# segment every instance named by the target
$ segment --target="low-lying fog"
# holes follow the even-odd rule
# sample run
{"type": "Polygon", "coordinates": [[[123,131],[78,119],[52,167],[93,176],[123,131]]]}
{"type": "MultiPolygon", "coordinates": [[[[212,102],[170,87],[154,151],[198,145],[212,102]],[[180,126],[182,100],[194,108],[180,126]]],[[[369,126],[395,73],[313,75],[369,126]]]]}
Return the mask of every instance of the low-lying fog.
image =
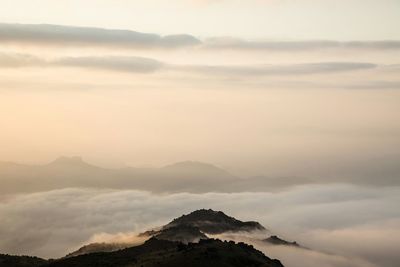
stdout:
{"type": "Polygon", "coordinates": [[[288,267],[316,266],[325,267],[359,267],[376,266],[395,267],[400,261],[398,250],[400,246],[400,211],[397,206],[400,201],[400,187],[383,187],[377,188],[343,184],[330,184],[328,185],[311,185],[294,187],[281,192],[239,193],[215,193],[193,194],[187,193],[165,194],[156,194],[143,191],[123,190],[107,190],[74,188],[26,194],[3,195],[0,199],[0,249],[2,253],[34,255],[44,257],[61,257],[85,244],[92,242],[120,240],[133,237],[135,233],[164,224],[176,217],[200,208],[210,208],[222,211],[238,219],[259,221],[269,230],[287,240],[295,240],[304,246],[313,250],[307,250],[278,246],[272,247],[248,240],[271,257],[278,258],[288,267]]]}

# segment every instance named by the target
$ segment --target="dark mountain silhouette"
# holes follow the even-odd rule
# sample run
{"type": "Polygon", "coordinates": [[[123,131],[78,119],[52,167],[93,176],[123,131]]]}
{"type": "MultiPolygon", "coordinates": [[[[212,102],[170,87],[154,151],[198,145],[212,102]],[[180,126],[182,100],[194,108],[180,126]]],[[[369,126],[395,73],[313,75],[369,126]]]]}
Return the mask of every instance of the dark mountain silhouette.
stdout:
{"type": "Polygon", "coordinates": [[[100,252],[111,252],[126,248],[132,246],[132,244],[122,243],[106,243],[102,242],[104,243],[93,243],[83,246],[77,250],[65,256],[68,257],[72,257],[91,253],[100,252]]]}
{"type": "Polygon", "coordinates": [[[47,261],[43,259],[37,257],[25,256],[15,256],[0,254],[0,267],[31,267],[42,266],[47,263],[47,261]]]}
{"type": "Polygon", "coordinates": [[[283,245],[287,246],[302,247],[296,241],[290,242],[282,239],[275,235],[273,235],[263,240],[264,242],[269,243],[273,245],[283,245]]]}
{"type": "Polygon", "coordinates": [[[139,234],[142,236],[156,237],[159,239],[163,239],[173,241],[180,241],[185,243],[192,242],[196,242],[201,239],[206,239],[208,234],[212,235],[217,234],[221,234],[227,232],[236,232],[267,231],[262,225],[257,222],[249,221],[251,222],[243,222],[227,215],[220,211],[216,211],[209,209],[200,209],[175,219],[158,230],[152,230],[139,234]]]}
{"type": "Polygon", "coordinates": [[[216,239],[202,240],[198,243],[190,243],[186,245],[182,243],[151,238],[142,245],[117,251],[106,253],[95,253],[77,256],[53,261],[43,266],[50,267],[83,267],[100,266],[104,267],[143,266],[151,267],[155,266],[166,267],[186,266],[197,267],[202,267],[206,266],[213,267],[244,267],[248,266],[273,267],[283,267],[279,260],[269,258],[262,253],[251,246],[243,243],[225,242],[216,239]]]}
{"type": "MultiPolygon", "coordinates": [[[[47,261],[42,259],[33,257],[0,255],[0,267],[35,267],[39,266],[46,267],[86,267],[97,266],[106,267],[162,266],[168,267],[177,266],[211,266],[242,267],[249,266],[272,267],[283,267],[279,260],[272,260],[253,247],[242,242],[236,243],[232,241],[226,241],[210,238],[206,235],[239,232],[266,231],[262,225],[255,221],[244,222],[229,216],[222,212],[209,209],[201,209],[179,217],[157,230],[151,230],[141,234],[142,237],[148,237],[147,241],[141,245],[136,245],[124,243],[96,243],[87,245],[61,259],[47,261]]],[[[273,244],[296,244],[282,240],[275,236],[271,236],[266,242],[276,242],[273,244]]]]}
{"type": "MultiPolygon", "coordinates": [[[[215,211],[211,209],[200,209],[172,220],[171,222],[157,229],[144,232],[138,235],[140,237],[149,238],[154,237],[158,239],[172,241],[178,241],[184,243],[198,242],[203,239],[208,239],[208,235],[214,235],[216,234],[261,231],[268,231],[260,223],[252,221],[244,222],[231,217],[220,211],[215,211]]],[[[95,252],[108,252],[131,246],[133,244],[126,243],[114,244],[95,243],[84,246],[76,251],[66,256],[73,256],[95,252]]]]}
{"type": "Polygon", "coordinates": [[[187,225],[197,227],[203,232],[209,234],[219,234],[230,231],[244,231],[267,230],[259,223],[254,221],[244,222],[236,219],[232,217],[228,216],[221,211],[216,211],[209,209],[201,209],[193,212],[187,215],[183,215],[180,217],[175,219],[171,222],[165,226],[165,228],[177,226],[187,225]]]}
{"type": "Polygon", "coordinates": [[[208,239],[208,237],[197,227],[192,226],[188,225],[178,225],[176,226],[168,227],[156,232],[155,232],[149,236],[152,236],[157,238],[157,239],[173,241],[179,241],[185,243],[195,242],[199,242],[202,239],[208,239]]]}
{"type": "Polygon", "coordinates": [[[46,260],[34,257],[18,256],[0,255],[0,267],[93,267],[97,266],[106,267],[140,267],[144,266],[151,267],[157,266],[162,267],[172,267],[181,266],[202,267],[206,266],[211,267],[284,267],[279,260],[269,258],[252,246],[242,242],[236,243],[232,241],[223,241],[216,239],[201,240],[197,243],[184,244],[180,242],[161,240],[156,238],[152,238],[141,245],[111,252],[103,252],[93,253],[71,257],[67,257],[55,260],[46,260]]]}

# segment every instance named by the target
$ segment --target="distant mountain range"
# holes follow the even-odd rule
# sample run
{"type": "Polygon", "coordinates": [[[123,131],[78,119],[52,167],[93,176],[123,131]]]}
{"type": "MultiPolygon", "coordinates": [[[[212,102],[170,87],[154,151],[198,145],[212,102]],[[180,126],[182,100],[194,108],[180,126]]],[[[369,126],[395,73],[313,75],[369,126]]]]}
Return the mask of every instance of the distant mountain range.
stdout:
{"type": "Polygon", "coordinates": [[[336,174],[332,178],[328,175],[314,179],[296,176],[282,177],[257,176],[244,178],[236,176],[220,168],[210,164],[192,161],[180,162],[160,168],[135,168],[129,167],[114,169],[103,168],[85,162],[79,157],[61,157],[48,164],[42,165],[29,165],[6,162],[0,162],[0,194],[6,194],[47,191],[51,190],[74,187],[142,190],[154,192],[172,193],[181,192],[197,193],[212,192],[261,192],[272,191],[298,185],[321,183],[346,183],[381,186],[390,185],[400,185],[400,180],[397,176],[400,172],[400,156],[388,159],[382,158],[373,161],[361,162],[355,165],[343,166],[332,169],[329,173],[336,174]]]}
{"type": "Polygon", "coordinates": [[[101,168],[87,163],[78,157],[61,157],[48,164],[42,165],[28,165],[5,162],[0,162],[0,180],[2,185],[0,189],[1,194],[47,191],[51,190],[74,187],[143,190],[154,192],[190,192],[194,193],[213,192],[267,191],[286,186],[295,182],[299,184],[313,182],[307,179],[293,178],[270,178],[266,177],[240,178],[220,168],[210,164],[191,161],[180,162],[160,168],[134,168],[128,167],[116,169],[101,168]]]}
{"type": "MultiPolygon", "coordinates": [[[[227,215],[220,211],[201,209],[175,219],[158,230],[152,230],[139,234],[148,238],[144,244],[133,246],[126,244],[115,244],[97,243],[87,245],[61,259],[47,260],[34,257],[20,256],[0,255],[0,267],[93,267],[97,266],[106,267],[113,267],[144,266],[151,267],[155,266],[168,267],[176,266],[211,267],[251,267],[255,266],[266,267],[284,267],[279,260],[269,258],[252,246],[242,242],[224,241],[208,237],[207,235],[237,232],[252,232],[257,231],[266,232],[265,228],[257,222],[243,222],[227,215]]],[[[282,242],[292,243],[282,240],[282,242]]]]}

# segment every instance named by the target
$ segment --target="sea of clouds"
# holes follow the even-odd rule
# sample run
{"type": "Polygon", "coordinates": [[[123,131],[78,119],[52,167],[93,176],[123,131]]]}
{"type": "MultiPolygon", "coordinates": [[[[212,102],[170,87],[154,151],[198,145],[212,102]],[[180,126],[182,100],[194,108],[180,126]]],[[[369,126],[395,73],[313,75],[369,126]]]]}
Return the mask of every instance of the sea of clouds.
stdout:
{"type": "Polygon", "coordinates": [[[290,241],[295,240],[304,246],[313,249],[309,250],[278,246],[268,246],[249,237],[236,238],[248,241],[271,257],[280,259],[286,267],[318,266],[323,267],[395,267],[400,261],[400,256],[397,250],[400,246],[400,211],[397,206],[400,201],[400,187],[384,187],[378,188],[339,184],[294,187],[285,191],[270,193],[217,193],[195,194],[184,193],[170,194],[154,194],[149,192],[128,190],[124,191],[72,188],[38,193],[0,196],[0,253],[35,255],[48,258],[61,257],[85,244],[93,242],[133,241],[136,233],[165,224],[174,218],[200,208],[209,208],[222,211],[241,220],[255,220],[263,224],[270,232],[290,241]]]}

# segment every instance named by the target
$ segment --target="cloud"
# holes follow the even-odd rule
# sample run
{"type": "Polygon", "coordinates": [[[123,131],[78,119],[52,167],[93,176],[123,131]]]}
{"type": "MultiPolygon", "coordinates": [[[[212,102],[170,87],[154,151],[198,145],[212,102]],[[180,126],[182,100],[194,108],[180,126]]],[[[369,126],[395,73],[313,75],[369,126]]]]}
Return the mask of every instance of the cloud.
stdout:
{"type": "Polygon", "coordinates": [[[322,230],[314,230],[307,233],[307,238],[321,248],[326,250],[330,250],[343,255],[355,255],[358,257],[363,258],[371,262],[376,262],[378,266],[397,267],[398,257],[396,254],[400,245],[400,219],[394,219],[385,221],[369,223],[367,222],[364,224],[349,228],[337,229],[332,231],[322,230]],[[361,242],[363,250],[357,248],[361,242]]]}
{"type": "Polygon", "coordinates": [[[286,65],[268,65],[246,66],[189,66],[179,67],[179,69],[210,75],[238,76],[236,75],[245,76],[252,76],[275,75],[301,75],[325,73],[333,73],[359,70],[372,69],[378,67],[376,64],[359,62],[323,62],[319,63],[294,64],[286,65]]]}
{"type": "Polygon", "coordinates": [[[12,24],[0,23],[0,41],[5,42],[30,43],[58,45],[60,46],[79,45],[110,46],[117,46],[131,48],[175,48],[198,45],[202,42],[196,38],[187,34],[161,36],[156,34],[144,33],[127,30],[106,29],[100,28],[67,26],[43,24],[12,24]]]}
{"type": "Polygon", "coordinates": [[[67,57],[55,60],[51,63],[62,66],[67,67],[79,67],[110,70],[117,71],[130,72],[149,73],[154,72],[161,69],[164,64],[156,60],[140,57],[105,56],[106,57],[67,57]]]}
{"type": "Polygon", "coordinates": [[[273,255],[272,257],[280,259],[284,266],[289,267],[307,267],[311,266],[328,267],[378,267],[377,265],[361,258],[355,257],[353,255],[345,256],[331,253],[327,253],[313,249],[307,249],[288,246],[274,246],[261,241],[259,240],[265,238],[265,236],[260,236],[250,235],[246,233],[234,234],[236,235],[226,234],[218,235],[215,237],[225,240],[233,240],[237,242],[243,241],[252,245],[263,252],[267,255],[273,255]]]}
{"type": "Polygon", "coordinates": [[[124,72],[143,73],[151,73],[160,70],[164,65],[162,62],[149,58],[129,56],[119,56],[77,57],[65,57],[48,60],[28,54],[4,53],[0,53],[0,67],[5,68],[36,67],[72,67],[107,70],[124,72]]]}
{"type": "Polygon", "coordinates": [[[303,75],[327,73],[350,72],[348,71],[375,69],[379,66],[373,63],[357,62],[328,62],[280,65],[244,65],[240,66],[202,65],[173,65],[149,58],[129,56],[96,56],[74,57],[64,57],[51,60],[40,59],[39,57],[23,54],[11,54],[0,54],[0,67],[6,67],[10,68],[14,67],[33,66],[51,66],[74,67],[80,67],[94,69],[101,69],[125,72],[130,72],[149,73],[162,70],[168,70],[206,75],[223,76],[264,76],[273,75],[277,76],[284,75],[303,75]]]}
{"type": "Polygon", "coordinates": [[[34,66],[40,66],[46,64],[45,61],[37,57],[28,54],[12,53],[0,53],[0,67],[13,68],[21,67],[34,66]]]}
{"type": "Polygon", "coordinates": [[[308,51],[330,49],[347,49],[370,50],[400,50],[400,40],[354,41],[316,40],[292,41],[254,41],[231,37],[220,37],[208,38],[203,41],[189,34],[179,34],[162,36],[154,33],[145,33],[129,30],[97,28],[93,27],[69,26],[45,24],[18,24],[0,23],[0,41],[4,42],[21,43],[29,43],[42,45],[73,46],[102,46],[119,47],[139,49],[150,48],[175,48],[194,47],[207,50],[219,50],[223,49],[236,50],[247,50],[288,51],[292,52],[301,51],[308,51]]]}
{"type": "Polygon", "coordinates": [[[200,208],[211,208],[224,211],[228,214],[243,220],[257,220],[273,232],[289,240],[295,240],[307,247],[336,254],[338,256],[327,256],[327,253],[294,251],[283,251],[278,249],[266,248],[267,255],[279,258],[288,263],[286,267],[302,267],[301,262],[319,262],[321,266],[364,266],[356,263],[366,262],[372,266],[395,266],[400,259],[397,252],[392,249],[388,250],[381,248],[400,243],[400,236],[395,233],[400,221],[400,213],[397,207],[400,197],[400,188],[371,188],[356,186],[332,184],[297,187],[280,193],[217,193],[195,194],[184,193],[176,194],[155,194],[139,191],[123,191],[87,189],[67,189],[31,194],[7,196],[0,201],[0,237],[0,251],[4,253],[31,254],[48,257],[60,257],[90,241],[129,240],[137,233],[147,229],[165,224],[173,218],[200,208]],[[346,242],[347,237],[349,243],[340,250],[341,244],[346,242]],[[368,256],[368,251],[375,251],[372,256],[368,256]]]}
{"type": "Polygon", "coordinates": [[[400,41],[394,40],[370,41],[346,41],[318,40],[292,41],[250,41],[242,39],[229,37],[218,37],[214,38],[210,38],[204,41],[204,48],[211,49],[249,50],[287,51],[307,51],[327,49],[356,49],[379,50],[396,50],[400,49],[400,41]]]}

